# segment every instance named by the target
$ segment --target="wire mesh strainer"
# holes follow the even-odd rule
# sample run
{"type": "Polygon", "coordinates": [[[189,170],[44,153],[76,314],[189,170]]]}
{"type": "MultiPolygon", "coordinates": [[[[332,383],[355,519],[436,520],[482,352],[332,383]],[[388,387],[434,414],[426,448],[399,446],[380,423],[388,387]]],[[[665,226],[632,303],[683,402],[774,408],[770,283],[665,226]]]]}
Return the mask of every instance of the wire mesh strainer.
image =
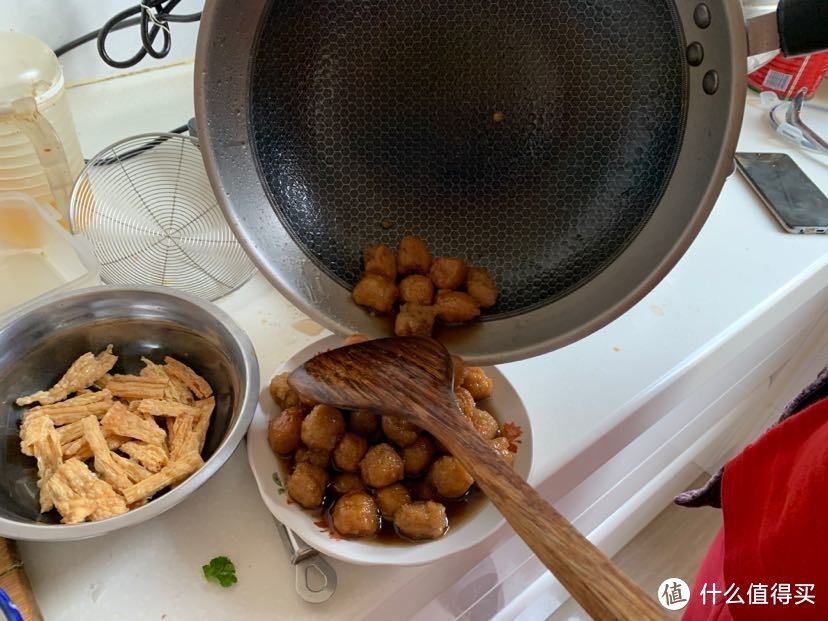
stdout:
{"type": "Polygon", "coordinates": [[[214,196],[204,168],[197,141],[192,137],[166,133],[138,135],[118,142],[103,150],[88,162],[75,184],[70,204],[70,221],[73,232],[83,235],[90,241],[101,264],[101,279],[108,284],[162,284],[213,300],[230,292],[245,282],[253,273],[254,267],[227,224],[214,196]]]}

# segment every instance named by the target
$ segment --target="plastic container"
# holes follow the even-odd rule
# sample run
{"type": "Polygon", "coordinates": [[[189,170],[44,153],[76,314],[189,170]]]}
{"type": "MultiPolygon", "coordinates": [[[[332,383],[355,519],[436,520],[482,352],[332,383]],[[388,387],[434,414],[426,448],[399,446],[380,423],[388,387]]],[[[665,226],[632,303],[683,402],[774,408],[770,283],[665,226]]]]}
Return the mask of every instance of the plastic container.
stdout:
{"type": "Polygon", "coordinates": [[[73,119],[65,93],[63,72],[55,55],[45,43],[27,34],[15,32],[0,32],[0,192],[16,191],[25,192],[41,204],[54,206],[66,218],[72,186],[84,164],[73,119]]]}
{"type": "Polygon", "coordinates": [[[48,293],[98,284],[100,266],[84,239],[70,235],[59,223],[59,215],[55,210],[39,205],[28,194],[16,193],[0,193],[0,317],[18,305],[48,293]]]}
{"type": "Polygon", "coordinates": [[[828,68],[828,51],[814,54],[790,58],[777,55],[768,63],[749,73],[747,79],[748,86],[755,91],[762,92],[769,91],[784,99],[793,99],[802,89],[806,90],[805,98],[810,99],[814,96],[821,83],[828,68]]]}

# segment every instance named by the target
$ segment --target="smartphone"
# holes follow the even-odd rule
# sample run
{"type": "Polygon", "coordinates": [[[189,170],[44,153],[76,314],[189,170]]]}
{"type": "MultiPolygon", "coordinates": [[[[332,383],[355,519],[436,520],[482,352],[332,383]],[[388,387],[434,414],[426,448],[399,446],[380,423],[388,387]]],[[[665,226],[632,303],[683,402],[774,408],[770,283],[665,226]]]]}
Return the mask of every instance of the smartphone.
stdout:
{"type": "Polygon", "coordinates": [[[825,234],[828,229],[828,198],[803,172],[788,155],[779,153],[737,153],[735,157],[738,168],[783,228],[789,233],[810,234],[825,234]]]}

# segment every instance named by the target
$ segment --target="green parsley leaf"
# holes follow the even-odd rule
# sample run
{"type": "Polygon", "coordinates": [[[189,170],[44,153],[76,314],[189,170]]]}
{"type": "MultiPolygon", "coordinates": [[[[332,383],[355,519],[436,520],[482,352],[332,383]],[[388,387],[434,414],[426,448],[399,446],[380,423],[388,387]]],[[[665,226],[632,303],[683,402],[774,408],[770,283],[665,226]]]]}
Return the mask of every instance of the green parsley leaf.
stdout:
{"type": "Polygon", "coordinates": [[[206,579],[217,583],[226,588],[232,586],[237,580],[234,564],[225,556],[219,556],[210,560],[209,564],[202,566],[203,573],[206,579]]]}
{"type": "Polygon", "coordinates": [[[276,472],[272,472],[272,479],[277,487],[278,492],[280,495],[284,493],[285,489],[283,484],[279,476],[276,472]]]}

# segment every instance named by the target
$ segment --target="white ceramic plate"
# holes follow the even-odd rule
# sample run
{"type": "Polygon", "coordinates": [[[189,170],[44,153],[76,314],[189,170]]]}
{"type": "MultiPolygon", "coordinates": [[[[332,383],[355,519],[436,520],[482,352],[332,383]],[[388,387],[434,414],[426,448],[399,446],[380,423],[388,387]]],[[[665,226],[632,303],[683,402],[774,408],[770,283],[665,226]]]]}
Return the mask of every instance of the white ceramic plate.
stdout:
{"type": "MultiPolygon", "coordinates": [[[[267,428],[270,416],[279,414],[280,409],[272,400],[267,390],[263,390],[254,418],[247,435],[247,443],[249,463],[265,505],[278,520],[294,531],[311,546],[323,553],[346,562],[359,564],[407,566],[429,563],[471,547],[491,535],[505,521],[488,499],[477,513],[450,528],[446,535],[438,540],[416,544],[334,539],[329,533],[314,524],[314,518],[295,503],[288,504],[288,497],[283,485],[289,475],[284,465],[270,449],[267,438],[267,428]]],[[[485,367],[486,373],[494,382],[493,397],[483,404],[484,409],[491,411],[500,422],[513,422],[523,429],[522,441],[514,463],[515,470],[526,480],[529,476],[532,460],[532,439],[529,419],[523,403],[512,386],[495,367],[485,367]]],[[[308,346],[267,377],[292,370],[316,354],[342,345],[341,337],[329,336],[308,346]]]]}

